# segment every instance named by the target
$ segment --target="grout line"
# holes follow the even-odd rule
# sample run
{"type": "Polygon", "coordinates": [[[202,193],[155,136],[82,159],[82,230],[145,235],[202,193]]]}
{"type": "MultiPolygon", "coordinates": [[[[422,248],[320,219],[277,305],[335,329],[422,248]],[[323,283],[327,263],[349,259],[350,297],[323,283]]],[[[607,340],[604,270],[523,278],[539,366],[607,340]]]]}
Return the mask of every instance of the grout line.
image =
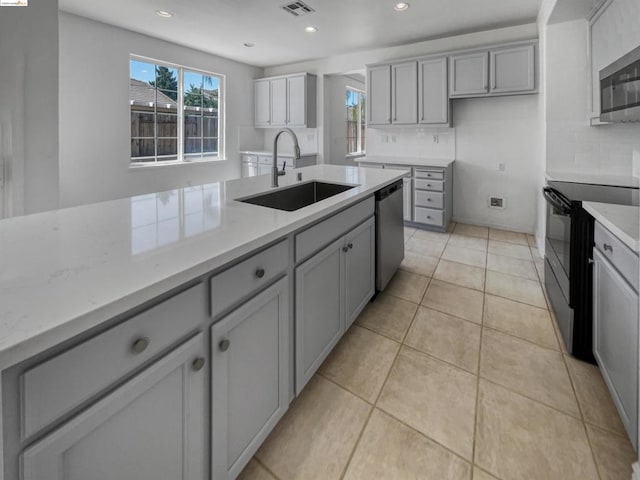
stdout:
{"type": "MultiPolygon", "coordinates": [[[[553,348],[547,345],[541,344],[534,341],[514,334],[489,325],[485,325],[485,328],[499,333],[508,336],[512,338],[526,342],[529,344],[555,352],[562,354],[559,347],[557,348],[553,348]]],[[[551,326],[552,330],[554,328],[551,326]]]]}
{"type": "Polygon", "coordinates": [[[439,357],[434,354],[420,350],[420,349],[407,344],[403,344],[402,347],[403,348],[410,350],[434,360],[440,363],[442,363],[448,366],[465,373],[476,376],[477,372],[470,371],[455,364],[450,361],[445,360],[439,357]]]}
{"type": "MultiPolygon", "coordinates": [[[[475,457],[476,450],[479,415],[478,416],[479,406],[480,380],[480,373],[482,357],[482,349],[485,325],[485,312],[486,292],[483,296],[481,321],[480,340],[479,344],[477,368],[476,373],[476,393],[474,417],[474,422],[472,444],[472,465],[475,464],[476,456],[475,457]]],[[[487,271],[485,268],[485,289],[486,287],[486,281],[487,271]]],[[[473,474],[473,465],[472,466],[472,476],[473,474]]],[[[488,260],[488,254],[487,256],[487,262],[488,260]]]]}
{"type": "Polygon", "coordinates": [[[252,458],[257,463],[261,466],[272,476],[277,480],[280,480],[280,478],[267,466],[261,461],[258,458],[255,454],[252,458]]]}
{"type": "Polygon", "coordinates": [[[331,378],[325,374],[319,371],[314,372],[314,376],[316,375],[333,384],[343,390],[356,397],[366,403],[372,407],[374,406],[371,401],[366,399],[359,394],[351,390],[346,386],[341,384],[337,381],[331,378]]]}

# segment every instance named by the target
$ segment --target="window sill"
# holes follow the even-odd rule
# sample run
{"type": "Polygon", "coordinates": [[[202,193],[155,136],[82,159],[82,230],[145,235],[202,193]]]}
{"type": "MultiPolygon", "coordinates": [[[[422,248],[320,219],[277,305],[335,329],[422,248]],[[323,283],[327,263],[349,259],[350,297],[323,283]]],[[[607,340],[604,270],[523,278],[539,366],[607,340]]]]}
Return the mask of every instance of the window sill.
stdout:
{"type": "Polygon", "coordinates": [[[155,169],[171,167],[180,167],[192,165],[205,165],[227,161],[227,159],[222,157],[213,157],[215,158],[196,159],[184,161],[151,162],[147,163],[142,162],[136,163],[130,163],[129,167],[129,171],[141,171],[151,169],[155,169]]]}
{"type": "Polygon", "coordinates": [[[357,153],[347,154],[346,153],[345,158],[349,159],[358,158],[366,156],[366,152],[359,152],[357,153]]]}

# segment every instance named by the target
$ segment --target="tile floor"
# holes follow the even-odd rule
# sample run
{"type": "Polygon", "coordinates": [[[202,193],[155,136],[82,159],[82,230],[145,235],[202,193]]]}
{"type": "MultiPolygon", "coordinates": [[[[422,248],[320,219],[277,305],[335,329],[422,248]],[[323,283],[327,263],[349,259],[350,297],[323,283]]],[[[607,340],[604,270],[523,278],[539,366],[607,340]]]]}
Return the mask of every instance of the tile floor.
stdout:
{"type": "Polygon", "coordinates": [[[578,479],[629,480],[635,456],[598,369],[564,354],[556,326],[548,309],[541,283],[542,265],[531,236],[459,223],[447,234],[405,229],[406,258],[385,292],[367,306],[239,477],[244,480],[335,479],[422,479],[445,480],[578,479]]]}

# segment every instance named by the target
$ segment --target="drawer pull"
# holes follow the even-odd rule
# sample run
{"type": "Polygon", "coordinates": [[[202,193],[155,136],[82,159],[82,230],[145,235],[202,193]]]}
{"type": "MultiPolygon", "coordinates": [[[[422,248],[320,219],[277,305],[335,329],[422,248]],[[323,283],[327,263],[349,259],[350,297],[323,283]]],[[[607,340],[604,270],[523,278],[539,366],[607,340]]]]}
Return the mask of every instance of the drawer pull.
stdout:
{"type": "Polygon", "coordinates": [[[139,354],[145,351],[149,344],[150,343],[149,338],[145,337],[140,337],[133,342],[131,347],[131,351],[135,354],[139,354]]]}
{"type": "Polygon", "coordinates": [[[611,245],[604,243],[603,245],[604,251],[608,251],[613,252],[613,247],[611,245]]]}
{"type": "Polygon", "coordinates": [[[265,270],[262,268],[258,268],[255,272],[256,277],[259,278],[263,278],[265,274],[265,270]]]}
{"type": "Polygon", "coordinates": [[[432,217],[429,215],[427,215],[427,219],[431,219],[432,217]]]}
{"type": "Polygon", "coordinates": [[[194,371],[199,371],[204,367],[205,363],[205,359],[201,357],[197,357],[199,358],[194,359],[192,363],[192,367],[194,371]]]}
{"type": "Polygon", "coordinates": [[[346,246],[342,248],[342,251],[346,253],[347,252],[349,248],[346,246]]]}
{"type": "Polygon", "coordinates": [[[346,246],[350,249],[354,248],[353,247],[353,244],[351,243],[350,243],[346,246]]]}
{"type": "Polygon", "coordinates": [[[222,352],[226,352],[229,348],[230,346],[230,342],[228,339],[224,339],[219,342],[219,348],[222,352]]]}
{"type": "Polygon", "coordinates": [[[427,198],[427,201],[430,202],[433,200],[431,198],[427,198]]]}

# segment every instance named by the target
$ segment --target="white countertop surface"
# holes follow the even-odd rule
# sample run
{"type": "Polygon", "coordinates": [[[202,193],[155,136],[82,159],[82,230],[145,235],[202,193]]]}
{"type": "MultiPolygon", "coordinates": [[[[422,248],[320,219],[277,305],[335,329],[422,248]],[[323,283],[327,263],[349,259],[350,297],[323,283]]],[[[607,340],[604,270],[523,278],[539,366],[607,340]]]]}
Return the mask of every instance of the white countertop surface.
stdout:
{"type": "Polygon", "coordinates": [[[583,201],[581,206],[589,213],[600,223],[636,253],[640,252],[640,207],[594,202],[589,202],[583,201]]]}
{"type": "Polygon", "coordinates": [[[404,165],[421,166],[431,166],[444,168],[456,161],[452,159],[444,159],[422,158],[414,157],[392,156],[364,156],[353,159],[357,162],[404,165]]]}
{"type": "MultiPolygon", "coordinates": [[[[242,150],[238,153],[244,154],[264,156],[268,156],[273,157],[273,151],[259,150],[242,150]]],[[[278,152],[278,157],[293,158],[293,153],[278,152]]],[[[301,157],[312,156],[317,156],[317,153],[311,152],[301,152],[301,157]]]]}
{"type": "Polygon", "coordinates": [[[270,190],[271,177],[267,175],[185,188],[14,218],[0,220],[0,369],[19,362],[127,311],[166,292],[368,196],[403,176],[404,171],[321,165],[292,170],[279,179],[281,187],[296,184],[297,173],[302,172],[304,181],[315,179],[359,186],[292,213],[238,202],[234,199],[270,190]]]}
{"type": "Polygon", "coordinates": [[[606,185],[626,187],[633,187],[638,188],[640,185],[640,178],[629,175],[630,176],[622,176],[610,175],[583,173],[550,171],[546,173],[546,179],[552,181],[557,181],[592,184],[599,185],[606,185]]]}

